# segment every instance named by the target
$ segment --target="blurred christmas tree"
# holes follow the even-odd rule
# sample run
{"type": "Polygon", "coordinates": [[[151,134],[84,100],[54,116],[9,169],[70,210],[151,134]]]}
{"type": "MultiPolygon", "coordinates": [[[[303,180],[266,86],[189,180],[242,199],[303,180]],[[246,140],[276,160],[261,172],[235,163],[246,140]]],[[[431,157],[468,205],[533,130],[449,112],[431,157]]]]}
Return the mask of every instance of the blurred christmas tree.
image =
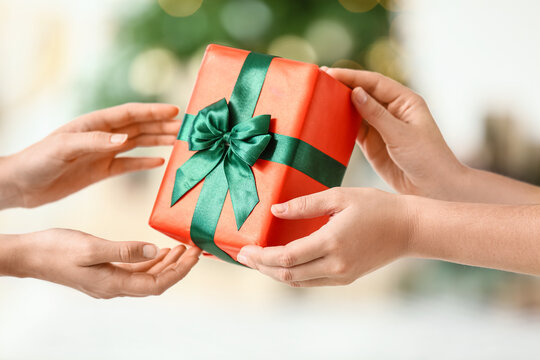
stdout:
{"type": "Polygon", "coordinates": [[[384,73],[395,78],[401,79],[396,47],[389,37],[389,17],[394,6],[392,1],[384,0],[164,0],[155,0],[120,22],[117,39],[117,54],[112,55],[101,76],[91,85],[92,91],[86,110],[110,106],[130,101],[164,101],[165,95],[172,85],[171,73],[194,57],[200,57],[207,44],[216,43],[324,65],[357,68],[366,68],[384,73]]]}

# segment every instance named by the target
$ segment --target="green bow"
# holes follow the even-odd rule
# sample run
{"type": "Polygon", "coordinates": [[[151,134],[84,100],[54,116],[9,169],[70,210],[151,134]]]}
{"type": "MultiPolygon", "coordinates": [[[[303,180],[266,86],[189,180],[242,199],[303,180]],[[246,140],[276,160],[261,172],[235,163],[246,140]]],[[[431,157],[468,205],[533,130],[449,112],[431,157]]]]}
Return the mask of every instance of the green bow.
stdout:
{"type": "Polygon", "coordinates": [[[229,106],[224,98],[199,111],[194,120],[188,142],[190,151],[198,151],[177,170],[172,196],[171,207],[187,192],[212,172],[224,174],[230,194],[238,231],[259,201],[255,180],[251,168],[255,163],[267,146],[271,139],[269,133],[270,115],[261,115],[242,121],[231,128],[229,118],[229,106]],[[224,168],[221,173],[221,164],[224,168]]]}

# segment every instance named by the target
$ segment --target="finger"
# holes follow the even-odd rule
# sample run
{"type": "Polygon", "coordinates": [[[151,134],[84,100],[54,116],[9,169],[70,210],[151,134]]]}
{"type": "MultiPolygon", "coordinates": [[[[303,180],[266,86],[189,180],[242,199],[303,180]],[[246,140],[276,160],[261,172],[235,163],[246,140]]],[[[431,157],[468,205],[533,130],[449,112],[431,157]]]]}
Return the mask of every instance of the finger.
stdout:
{"type": "Polygon", "coordinates": [[[85,263],[80,265],[88,266],[112,262],[134,263],[146,261],[154,258],[158,255],[159,251],[158,247],[153,244],[142,242],[133,241],[117,242],[100,239],[98,240],[94,238],[89,247],[85,263]]]}
{"type": "Polygon", "coordinates": [[[174,144],[176,140],[176,135],[158,135],[144,134],[128,140],[119,150],[119,152],[124,152],[128,151],[137,147],[165,146],[169,146],[174,144]]]}
{"type": "Polygon", "coordinates": [[[352,88],[361,87],[365,90],[378,101],[384,103],[391,103],[400,97],[414,94],[414,92],[405,86],[394,80],[375,72],[337,68],[329,68],[326,72],[337,80],[352,88]]]}
{"type": "Polygon", "coordinates": [[[200,256],[202,252],[203,251],[199,248],[195,246],[193,246],[189,248],[177,262],[178,265],[184,258],[189,258],[193,257],[198,259],[200,256]]]}
{"type": "Polygon", "coordinates": [[[363,89],[360,87],[356,87],[352,93],[352,99],[353,103],[360,114],[370,125],[376,129],[387,144],[400,137],[403,132],[406,123],[396,118],[382,105],[372,97],[363,89]]]}
{"type": "Polygon", "coordinates": [[[150,274],[156,275],[171,264],[175,264],[176,262],[186,250],[186,247],[183,245],[178,245],[170,251],[168,255],[161,261],[153,266],[152,268],[147,271],[150,274]]]}
{"type": "Polygon", "coordinates": [[[178,114],[179,110],[176,106],[167,104],[151,103],[128,103],[122,105],[92,112],[81,116],[74,121],[73,128],[84,129],[83,131],[87,131],[95,129],[109,128],[113,129],[123,127],[135,122],[153,121],[160,121],[169,120],[173,118],[178,114]]]}
{"type": "Polygon", "coordinates": [[[396,164],[389,154],[386,144],[377,130],[372,127],[370,127],[362,140],[358,140],[357,142],[368,161],[378,174],[391,184],[394,184],[395,179],[402,179],[404,176],[403,171],[396,164]]]}
{"type": "Polygon", "coordinates": [[[56,134],[51,138],[55,143],[58,155],[60,159],[68,161],[89,153],[98,153],[116,151],[125,145],[127,138],[127,134],[119,134],[96,131],[90,131],[92,132],[70,133],[64,133],[56,134]]]}
{"type": "Polygon", "coordinates": [[[200,250],[196,248],[189,248],[177,261],[174,265],[172,264],[157,275],[145,273],[135,273],[128,277],[121,280],[118,285],[122,293],[129,295],[136,296],[159,295],[185,277],[193,267],[197,263],[199,259],[200,250]]]}
{"type": "Polygon", "coordinates": [[[114,265],[118,267],[131,272],[145,272],[149,270],[156,264],[162,261],[170,251],[170,248],[164,248],[159,251],[158,255],[154,259],[147,261],[139,263],[118,263],[114,265]]]}
{"type": "Polygon", "coordinates": [[[304,281],[295,281],[288,283],[289,286],[298,288],[302,287],[310,287],[331,286],[335,286],[342,285],[346,284],[338,280],[332,278],[328,278],[322,277],[324,278],[312,279],[304,281]]]}
{"type": "Polygon", "coordinates": [[[334,272],[330,263],[327,261],[325,257],[322,257],[304,264],[292,267],[278,267],[262,265],[258,265],[257,270],[266,275],[280,282],[289,283],[321,278],[328,276],[334,272]]]}
{"type": "Polygon", "coordinates": [[[267,247],[263,248],[255,245],[249,245],[242,248],[236,259],[241,263],[255,269],[259,269],[259,266],[283,267],[288,268],[309,262],[322,257],[327,254],[328,250],[323,237],[324,227],[309,236],[291,242],[284,246],[267,247]]]}
{"type": "Polygon", "coordinates": [[[182,279],[189,272],[198,261],[202,252],[202,250],[197,247],[192,247],[185,251],[182,255],[176,262],[175,266],[175,271],[179,274],[183,274],[182,279]]]}
{"type": "Polygon", "coordinates": [[[134,138],[140,135],[146,134],[163,135],[176,135],[180,128],[182,122],[175,120],[171,121],[153,121],[136,123],[113,130],[115,132],[127,134],[130,139],[134,138]]]}
{"type": "Polygon", "coordinates": [[[109,176],[114,176],[125,173],[137,171],[151,169],[163,165],[165,161],[163,158],[139,157],[119,157],[113,159],[110,165],[109,170],[109,176]]]}
{"type": "Polygon", "coordinates": [[[332,188],[327,190],[312,194],[296,198],[284,203],[272,205],[271,210],[274,216],[285,219],[302,219],[313,218],[327,215],[331,215],[342,210],[345,206],[346,199],[344,199],[339,188],[332,188]]]}

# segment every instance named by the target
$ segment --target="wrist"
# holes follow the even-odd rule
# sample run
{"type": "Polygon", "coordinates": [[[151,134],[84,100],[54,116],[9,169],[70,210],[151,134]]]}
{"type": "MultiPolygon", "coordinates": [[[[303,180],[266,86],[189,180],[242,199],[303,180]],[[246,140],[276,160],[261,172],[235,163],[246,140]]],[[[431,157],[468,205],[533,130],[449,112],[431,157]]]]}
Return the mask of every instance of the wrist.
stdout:
{"type": "Polygon", "coordinates": [[[437,174],[436,184],[437,182],[437,191],[433,194],[428,195],[429,198],[447,201],[459,201],[466,197],[464,193],[468,183],[469,183],[474,176],[473,169],[462,163],[456,159],[451,166],[446,166],[443,171],[434,172],[437,174]]]}
{"type": "Polygon", "coordinates": [[[402,195],[401,198],[404,204],[406,224],[405,237],[405,243],[406,243],[404,256],[416,256],[416,252],[417,244],[416,245],[419,220],[419,206],[418,202],[421,197],[413,195],[402,195]]]}
{"type": "Polygon", "coordinates": [[[0,235],[0,276],[30,277],[30,274],[26,265],[25,264],[25,258],[27,253],[25,236],[23,235],[12,234],[14,235],[0,235]]]}
{"type": "Polygon", "coordinates": [[[407,206],[408,230],[407,255],[405,256],[419,258],[438,258],[436,246],[433,240],[434,233],[432,229],[440,224],[440,219],[444,206],[448,202],[419,196],[407,195],[405,199],[407,206]]]}
{"type": "Polygon", "coordinates": [[[23,198],[22,193],[14,177],[16,172],[15,165],[16,162],[12,156],[0,157],[0,210],[10,208],[19,207],[23,207],[23,198]]]}

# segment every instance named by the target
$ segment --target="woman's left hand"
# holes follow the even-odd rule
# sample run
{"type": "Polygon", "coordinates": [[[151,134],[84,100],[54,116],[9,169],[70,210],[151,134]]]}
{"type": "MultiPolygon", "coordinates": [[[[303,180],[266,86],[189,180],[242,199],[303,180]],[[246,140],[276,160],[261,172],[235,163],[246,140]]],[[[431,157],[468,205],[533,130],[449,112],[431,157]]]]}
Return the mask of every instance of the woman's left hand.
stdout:
{"type": "Polygon", "coordinates": [[[282,204],[273,205],[272,212],[275,216],[284,219],[297,219],[330,216],[328,223],[312,234],[283,246],[262,248],[254,245],[244,246],[238,256],[238,261],[271,277],[295,287],[303,287],[350,284],[358,278],[403,256],[408,253],[408,244],[414,228],[414,214],[407,200],[413,197],[389,194],[378,190],[366,188],[333,188],[322,192],[294,199],[282,204]]]}
{"type": "Polygon", "coordinates": [[[82,116],[66,124],[39,142],[16,154],[1,159],[0,178],[5,196],[9,195],[10,199],[0,199],[0,208],[13,207],[17,206],[30,208],[60,199],[87,186],[109,177],[129,172],[154,168],[163,164],[165,159],[153,157],[118,157],[119,154],[140,146],[173,145],[181,122],[174,119],[179,109],[174,105],[132,103],[93,112],[82,116]]]}

